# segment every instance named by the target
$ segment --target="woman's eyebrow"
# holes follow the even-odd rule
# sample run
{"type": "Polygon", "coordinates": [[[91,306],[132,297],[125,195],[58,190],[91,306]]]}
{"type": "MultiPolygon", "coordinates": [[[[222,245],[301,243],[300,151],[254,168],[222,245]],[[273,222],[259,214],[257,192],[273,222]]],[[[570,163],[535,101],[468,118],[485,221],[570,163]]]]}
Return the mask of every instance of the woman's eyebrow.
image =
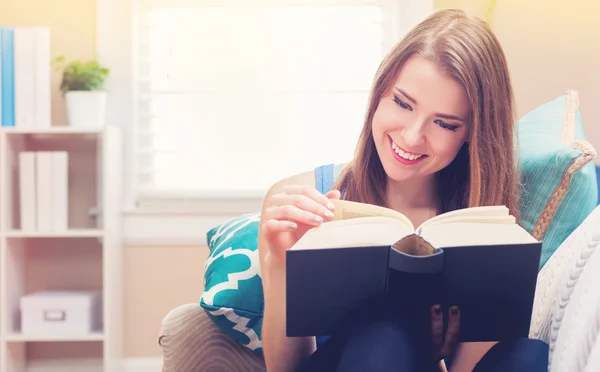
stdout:
{"type": "Polygon", "coordinates": [[[442,118],[450,120],[454,120],[458,121],[465,122],[462,118],[452,115],[437,113],[436,112],[436,116],[442,118]]]}
{"type": "Polygon", "coordinates": [[[417,101],[407,93],[403,90],[397,87],[394,87],[397,91],[403,95],[410,101],[414,104],[416,105],[417,103],[417,101]]]}

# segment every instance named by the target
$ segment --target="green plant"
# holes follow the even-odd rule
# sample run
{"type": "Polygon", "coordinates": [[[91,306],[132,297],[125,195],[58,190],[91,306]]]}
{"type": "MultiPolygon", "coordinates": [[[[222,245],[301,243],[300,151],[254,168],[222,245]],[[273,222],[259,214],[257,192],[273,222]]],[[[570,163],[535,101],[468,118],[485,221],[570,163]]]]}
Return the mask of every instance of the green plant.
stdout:
{"type": "Polygon", "coordinates": [[[60,86],[60,89],[63,94],[69,91],[93,91],[102,90],[106,79],[108,77],[110,70],[100,64],[96,61],[73,61],[66,64],[64,56],[59,56],[54,61],[54,65],[59,65],[62,70],[62,78],[60,86]]]}

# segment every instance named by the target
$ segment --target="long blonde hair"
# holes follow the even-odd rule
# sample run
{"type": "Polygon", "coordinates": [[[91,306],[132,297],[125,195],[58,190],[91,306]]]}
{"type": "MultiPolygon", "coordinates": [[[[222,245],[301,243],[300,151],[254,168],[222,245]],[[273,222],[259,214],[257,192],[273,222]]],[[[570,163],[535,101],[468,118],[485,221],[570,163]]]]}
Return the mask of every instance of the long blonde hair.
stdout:
{"type": "Polygon", "coordinates": [[[506,60],[503,50],[487,24],[479,19],[467,17],[463,11],[450,9],[438,11],[413,28],[403,39],[398,42],[381,63],[374,79],[363,129],[359,138],[354,158],[332,187],[341,190],[344,199],[380,205],[385,205],[387,178],[375,148],[372,131],[372,120],[380,99],[394,82],[404,62],[412,55],[418,54],[434,62],[447,74],[464,86],[468,97],[470,130],[467,141],[451,164],[437,174],[440,205],[441,212],[467,207],[491,205],[506,205],[515,217],[519,218],[518,172],[515,160],[516,151],[514,98],[506,60]]]}

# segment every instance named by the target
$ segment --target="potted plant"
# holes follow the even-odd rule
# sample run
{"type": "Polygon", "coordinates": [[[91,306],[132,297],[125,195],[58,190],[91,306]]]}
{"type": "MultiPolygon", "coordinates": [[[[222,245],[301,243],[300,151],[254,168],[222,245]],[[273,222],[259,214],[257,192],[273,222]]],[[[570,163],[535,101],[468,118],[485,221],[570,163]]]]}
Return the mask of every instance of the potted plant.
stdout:
{"type": "Polygon", "coordinates": [[[103,126],[105,122],[107,101],[108,94],[104,89],[104,83],[109,74],[109,69],[103,66],[96,61],[73,61],[65,65],[65,59],[63,56],[56,58],[55,63],[60,64],[62,68],[62,77],[60,89],[65,98],[69,125],[73,127],[84,128],[98,128],[103,126]]]}

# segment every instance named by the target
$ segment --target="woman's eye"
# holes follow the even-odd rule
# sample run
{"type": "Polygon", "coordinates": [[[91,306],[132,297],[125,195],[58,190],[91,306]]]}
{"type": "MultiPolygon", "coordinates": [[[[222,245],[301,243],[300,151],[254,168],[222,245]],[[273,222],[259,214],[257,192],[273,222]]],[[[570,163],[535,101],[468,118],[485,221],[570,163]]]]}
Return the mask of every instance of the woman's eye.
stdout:
{"type": "Polygon", "coordinates": [[[446,129],[455,132],[458,127],[459,126],[455,125],[448,124],[443,121],[438,119],[439,120],[435,120],[434,122],[444,129],[446,129]]]}
{"type": "Polygon", "coordinates": [[[407,110],[411,110],[412,112],[412,107],[408,104],[399,99],[396,95],[393,99],[395,103],[396,103],[402,108],[407,110]]]}

